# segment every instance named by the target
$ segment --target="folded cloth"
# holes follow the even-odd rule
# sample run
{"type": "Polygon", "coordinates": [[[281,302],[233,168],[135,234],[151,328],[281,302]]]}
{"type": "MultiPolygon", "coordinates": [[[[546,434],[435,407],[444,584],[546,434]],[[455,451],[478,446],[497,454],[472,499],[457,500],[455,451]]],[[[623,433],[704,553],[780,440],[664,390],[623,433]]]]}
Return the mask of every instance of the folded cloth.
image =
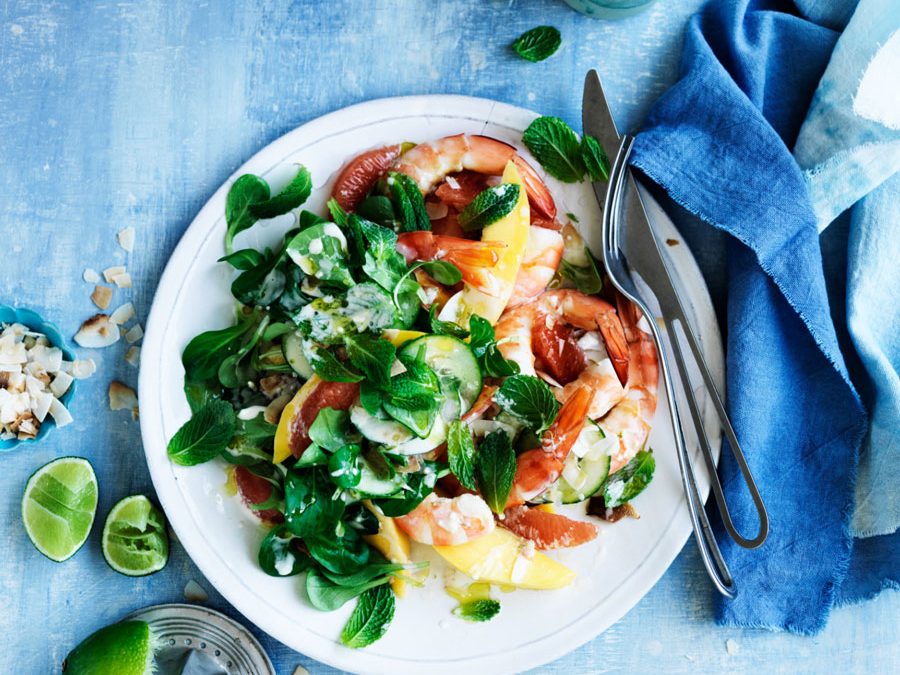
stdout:
{"type": "Polygon", "coordinates": [[[900,308],[900,275],[896,272],[900,255],[900,176],[900,30],[900,4],[895,0],[860,0],[829,61],[793,150],[804,175],[820,230],[828,226],[836,216],[865,196],[853,209],[848,261],[847,306],[848,327],[865,372],[856,379],[871,416],[869,432],[863,445],[856,485],[856,506],[851,525],[854,536],[886,535],[897,531],[900,521],[900,419],[900,308]]]}
{"type": "MultiPolygon", "coordinates": [[[[790,152],[839,35],[835,31],[798,16],[794,5],[788,1],[739,0],[729,3],[711,3],[689,21],[679,81],[656,104],[635,144],[634,164],[688,210],[728,235],[727,397],[732,420],[769,511],[771,523],[768,541],[758,550],[746,551],[721,535],[722,548],[740,589],[735,600],[718,599],[717,618],[725,623],[811,633],[821,629],[850,568],[861,576],[845,600],[853,600],[890,582],[885,567],[854,559],[848,523],[853,507],[855,467],[868,422],[839,346],[829,308],[817,222],[803,174],[790,152]]],[[[736,466],[726,448],[720,470],[735,524],[746,533],[756,532],[755,508],[742,485],[736,466]]],[[[871,542],[881,555],[893,545],[891,541],[871,542]]]]}

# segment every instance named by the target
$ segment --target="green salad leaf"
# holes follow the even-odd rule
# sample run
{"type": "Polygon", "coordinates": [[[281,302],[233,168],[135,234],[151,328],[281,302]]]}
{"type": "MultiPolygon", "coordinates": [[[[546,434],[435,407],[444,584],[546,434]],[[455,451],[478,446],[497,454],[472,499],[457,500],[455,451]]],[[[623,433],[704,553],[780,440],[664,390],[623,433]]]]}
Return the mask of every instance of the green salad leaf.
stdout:
{"type": "Polygon", "coordinates": [[[313,443],[328,451],[335,452],[347,444],[350,430],[349,414],[344,410],[339,410],[329,407],[324,407],[318,413],[315,419],[309,428],[308,434],[313,443]]]}
{"type": "Polygon", "coordinates": [[[395,359],[396,349],[392,343],[382,338],[377,338],[367,333],[346,336],[345,344],[350,362],[365,375],[366,379],[377,388],[386,389],[390,387],[390,370],[395,359]]]}
{"type": "Polygon", "coordinates": [[[308,569],[312,563],[311,559],[293,543],[300,541],[283,526],[277,526],[270,530],[261,543],[258,554],[258,562],[262,570],[268,575],[279,577],[294,576],[308,569]]]}
{"type": "Polygon", "coordinates": [[[375,504],[379,507],[384,515],[390,517],[398,517],[407,514],[419,505],[427,496],[433,492],[435,484],[439,478],[446,474],[446,469],[439,464],[434,462],[425,461],[423,471],[416,473],[408,474],[406,480],[406,487],[396,495],[391,497],[375,500],[375,504]]]}
{"type": "Polygon", "coordinates": [[[345,503],[339,498],[334,498],[332,482],[324,469],[318,468],[299,470],[295,468],[288,470],[284,480],[285,508],[285,524],[290,532],[304,539],[307,543],[319,535],[332,537],[344,511],[345,503]]]}
{"type": "Polygon", "coordinates": [[[559,403],[547,384],[536,376],[518,374],[508,378],[502,383],[494,398],[495,402],[505,411],[522,422],[539,437],[555,420],[559,410],[559,403]]]}
{"type": "Polygon", "coordinates": [[[608,477],[603,487],[604,505],[609,509],[619,506],[633,499],[641,493],[652,480],[655,470],[655,460],[651,451],[641,450],[620,470],[608,477]]]}
{"type": "Polygon", "coordinates": [[[238,352],[241,347],[246,333],[255,326],[254,320],[248,317],[229,327],[223,329],[204,332],[194,337],[185,348],[182,354],[182,361],[185,371],[185,382],[201,382],[216,378],[221,364],[226,358],[238,352]]]}
{"type": "Polygon", "coordinates": [[[481,442],[476,455],[475,466],[475,474],[479,490],[492,511],[498,514],[503,513],[514,480],[516,467],[516,456],[509,437],[504,431],[498,430],[487,435],[481,442]]]}
{"type": "Polygon", "coordinates": [[[259,219],[273,218],[287,213],[303,204],[311,194],[312,188],[312,180],[311,175],[307,168],[301,165],[295,177],[276,196],[261,202],[257,202],[250,205],[250,212],[259,219]]]}
{"type": "Polygon", "coordinates": [[[349,489],[356,487],[360,483],[361,477],[360,456],[361,448],[358,444],[346,444],[333,453],[329,459],[328,468],[332,480],[338,487],[349,489]]]}
{"type": "Polygon", "coordinates": [[[473,314],[470,318],[470,338],[469,345],[478,360],[484,374],[491,377],[507,377],[519,373],[519,364],[505,358],[497,347],[494,329],[488,321],[480,316],[473,314]]]}
{"type": "Polygon", "coordinates": [[[561,44],[561,34],[557,28],[550,26],[538,26],[525,32],[512,43],[513,50],[522,58],[531,62],[539,62],[545,60],[556,52],[561,44]]]}
{"type": "Polygon", "coordinates": [[[333,222],[343,227],[346,224],[348,217],[347,213],[334,198],[330,198],[326,205],[332,218],[333,222]]]}
{"type": "Polygon", "coordinates": [[[459,420],[454,420],[449,426],[447,437],[447,453],[450,470],[464,487],[470,490],[478,490],[475,473],[475,462],[476,454],[471,432],[467,425],[459,420]]]}
{"type": "Polygon", "coordinates": [[[311,343],[304,342],[304,354],[316,374],[325,381],[340,382],[360,382],[364,377],[350,369],[327,348],[311,343]]]}
{"type": "Polygon", "coordinates": [[[452,611],[454,615],[467,621],[474,622],[483,622],[488,621],[495,617],[500,611],[501,607],[498,601],[491,599],[475,599],[461,604],[452,611]]]}
{"type": "Polygon", "coordinates": [[[264,307],[270,305],[284,293],[287,279],[284,270],[280,268],[284,257],[282,253],[275,253],[267,249],[262,255],[258,264],[243,271],[235,279],[232,283],[231,290],[233,296],[244,305],[264,307]]]}
{"type": "Polygon", "coordinates": [[[252,269],[257,266],[263,261],[263,257],[261,253],[255,249],[242,249],[230,254],[222,257],[216,262],[226,262],[236,269],[245,271],[252,269]]]}
{"type": "Polygon", "coordinates": [[[398,357],[407,370],[392,378],[390,392],[383,402],[384,411],[397,421],[406,426],[421,438],[427,437],[431,430],[442,401],[438,377],[424,361],[424,345],[415,357],[409,357],[402,354],[398,357]]]}
{"type": "Polygon", "coordinates": [[[438,319],[436,315],[437,307],[433,304],[429,310],[429,323],[432,333],[439,335],[447,335],[461,339],[465,339],[469,336],[469,332],[457,324],[451,321],[443,321],[438,319]]]}
{"type": "Polygon", "coordinates": [[[231,254],[233,250],[233,241],[235,236],[255,224],[259,217],[253,214],[252,207],[256,204],[268,200],[270,196],[270,189],[268,183],[258,176],[251,174],[246,174],[239,177],[232,185],[227,196],[225,212],[227,229],[224,243],[226,254],[231,254]]]}
{"type": "Polygon", "coordinates": [[[310,537],[305,537],[304,541],[311,557],[325,569],[341,574],[348,574],[357,571],[368,563],[370,552],[369,547],[355,528],[349,528],[341,521],[333,532],[323,533],[310,537]]]}
{"type": "Polygon", "coordinates": [[[522,141],[547,172],[563,182],[572,183],[580,181],[584,177],[585,167],[580,145],[577,135],[562,119],[555,117],[539,117],[530,124],[523,134],[522,141]]]}
{"type": "Polygon", "coordinates": [[[388,583],[391,577],[389,575],[381,574],[368,580],[353,584],[340,584],[333,581],[323,573],[312,569],[307,576],[305,586],[306,593],[311,605],[315,608],[322,611],[332,611],[337,609],[368,590],[388,583]]]}
{"type": "Polygon", "coordinates": [[[171,461],[183,466],[191,466],[203,463],[216,457],[225,449],[234,434],[236,426],[236,417],[233,407],[227,402],[215,399],[208,402],[187,421],[176,433],[169,442],[167,450],[171,461]]]}
{"type": "Polygon", "coordinates": [[[390,588],[382,584],[364,591],[359,600],[341,634],[341,642],[346,646],[353,648],[361,648],[372,644],[383,636],[393,618],[395,609],[395,598],[390,588]]]}
{"type": "Polygon", "coordinates": [[[401,231],[408,231],[431,230],[431,225],[422,194],[414,180],[405,174],[397,172],[389,172],[387,182],[393,201],[396,206],[399,217],[401,231]]]}
{"type": "Polygon", "coordinates": [[[582,139],[580,148],[583,162],[591,181],[609,180],[610,164],[609,158],[597,139],[592,136],[585,134],[582,139]]]}
{"type": "Polygon", "coordinates": [[[466,231],[471,231],[481,229],[501,219],[511,212],[519,198],[520,189],[518,185],[510,183],[502,183],[487,188],[477,195],[458,216],[458,224],[466,231]]]}
{"type": "Polygon", "coordinates": [[[383,227],[393,229],[396,223],[396,216],[392,202],[388,197],[381,195],[371,195],[360,203],[356,210],[356,214],[361,218],[366,219],[383,227]]]}
{"type": "Polygon", "coordinates": [[[304,273],[321,281],[349,288],[355,283],[348,266],[348,252],[346,238],[340,227],[332,223],[319,223],[301,231],[291,239],[286,248],[286,253],[291,259],[304,273]]]}
{"type": "Polygon", "coordinates": [[[567,280],[578,290],[588,295],[596,295],[603,289],[603,281],[596,262],[586,246],[584,252],[585,259],[589,262],[586,266],[575,265],[563,257],[557,275],[557,279],[550,285],[554,287],[559,285],[557,280],[567,280]]]}

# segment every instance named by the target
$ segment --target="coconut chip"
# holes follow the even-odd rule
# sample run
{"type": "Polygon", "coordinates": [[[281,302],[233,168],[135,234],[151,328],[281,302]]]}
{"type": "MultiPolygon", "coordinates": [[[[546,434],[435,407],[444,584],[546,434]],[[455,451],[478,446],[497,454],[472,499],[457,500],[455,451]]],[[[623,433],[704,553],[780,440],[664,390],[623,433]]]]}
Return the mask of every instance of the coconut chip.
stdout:
{"type": "Polygon", "coordinates": [[[123,272],[123,273],[115,275],[112,280],[117,287],[125,289],[132,288],[132,282],[130,274],[123,272]]]}
{"type": "Polygon", "coordinates": [[[134,418],[137,419],[138,415],[138,401],[137,396],[134,390],[121,382],[115,380],[110,383],[108,391],[110,409],[116,411],[126,409],[131,410],[134,418]]]}
{"type": "Polygon", "coordinates": [[[71,371],[71,375],[76,379],[85,379],[91,376],[96,370],[96,363],[91,359],[83,359],[72,362],[71,371]]]}
{"type": "Polygon", "coordinates": [[[121,326],[129,322],[135,315],[135,310],[133,305],[131,302],[127,302],[116,309],[110,316],[110,321],[113,323],[121,326]]]}
{"type": "Polygon", "coordinates": [[[98,272],[91,268],[86,268],[83,273],[83,280],[88,283],[96,284],[100,282],[101,278],[98,272]]]}
{"type": "Polygon", "coordinates": [[[118,326],[111,322],[106,314],[97,314],[92,317],[83,323],[81,327],[74,337],[75,342],[81,346],[87,348],[101,348],[109,346],[115,343],[120,338],[120,332],[118,326]]]}
{"type": "Polygon", "coordinates": [[[133,251],[135,239],[135,231],[133,227],[127,227],[117,233],[117,239],[119,244],[122,249],[129,253],[133,251]]]}
{"type": "Polygon", "coordinates": [[[62,427],[74,421],[67,409],[59,400],[54,398],[50,405],[49,410],[50,415],[53,417],[57,427],[62,427]]]}
{"type": "Polygon", "coordinates": [[[204,588],[197,582],[192,579],[187,582],[183,593],[186,600],[193,602],[206,602],[208,599],[208,594],[204,588]]]}
{"type": "Polygon", "coordinates": [[[57,373],[49,386],[50,392],[57,398],[62,397],[70,387],[74,379],[70,374],[61,371],[57,373]]]}
{"type": "Polygon", "coordinates": [[[108,268],[103,271],[103,275],[107,283],[114,283],[114,277],[126,273],[126,268],[123,266],[113,266],[108,268]]]}
{"type": "Polygon", "coordinates": [[[113,295],[113,291],[110,287],[101,285],[96,285],[91,297],[91,299],[96,306],[105,311],[109,306],[113,295]]]}
{"type": "Polygon", "coordinates": [[[143,330],[140,324],[134,324],[125,334],[125,339],[129,344],[133,344],[139,341],[144,336],[143,330]]]}
{"type": "Polygon", "coordinates": [[[137,346],[132,346],[127,351],[124,358],[127,363],[132,366],[136,367],[139,365],[141,348],[137,346]]]}

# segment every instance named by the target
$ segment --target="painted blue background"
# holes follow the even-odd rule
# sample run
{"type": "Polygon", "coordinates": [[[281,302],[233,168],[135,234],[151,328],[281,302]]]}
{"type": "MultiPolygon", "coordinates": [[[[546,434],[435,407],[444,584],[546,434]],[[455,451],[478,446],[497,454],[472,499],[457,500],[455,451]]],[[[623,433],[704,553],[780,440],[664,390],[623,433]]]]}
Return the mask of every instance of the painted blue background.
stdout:
{"type": "MultiPolygon", "coordinates": [[[[252,153],[297,125],[340,107],[377,97],[418,93],[459,93],[494,98],[565,118],[578,126],[582,75],[593,66],[600,71],[621,129],[636,129],[652,102],[676,77],[683,25],[702,0],[664,0],[640,16],[616,23],[584,19],[559,1],[430,1],[204,3],[155,0],[70,4],[38,0],[0,4],[0,301],[37,309],[71,335],[93,310],[82,270],[126,263],[136,282],[133,291],[117,291],[113,306],[131,299],[143,319],[168,255],[203,202],[252,153]],[[526,28],[548,22],[563,32],[564,47],[550,61],[535,65],[511,57],[506,45],[526,28]],[[115,233],[129,224],[137,229],[136,252],[127,256],[116,244],[115,233]]],[[[58,455],[77,454],[90,458],[100,478],[100,520],[117,499],[136,492],[152,493],[136,423],[127,414],[108,411],[105,390],[113,377],[136,386],[137,371],[123,362],[124,344],[88,354],[98,362],[99,373],[80,386],[73,408],[76,423],[40,444],[0,457],[0,516],[3,551],[0,566],[0,673],[54,673],[69,649],[88,633],[144,605],[182,601],[184,585],[193,578],[210,591],[209,605],[238,616],[211,588],[176,543],[167,569],[149,578],[133,580],[114,573],[102,562],[97,525],[87,545],[71,560],[59,566],[40,556],[27,540],[18,518],[20,494],[31,471],[58,455]]],[[[710,588],[691,543],[653,591],[614,628],[542,672],[890,672],[900,661],[900,594],[888,592],[869,604],[836,610],[826,631],[813,639],[713,625],[710,588]]],[[[315,673],[332,671],[260,634],[280,673],[291,673],[298,664],[315,673]]],[[[718,262],[712,248],[698,252],[716,293],[718,262]]]]}

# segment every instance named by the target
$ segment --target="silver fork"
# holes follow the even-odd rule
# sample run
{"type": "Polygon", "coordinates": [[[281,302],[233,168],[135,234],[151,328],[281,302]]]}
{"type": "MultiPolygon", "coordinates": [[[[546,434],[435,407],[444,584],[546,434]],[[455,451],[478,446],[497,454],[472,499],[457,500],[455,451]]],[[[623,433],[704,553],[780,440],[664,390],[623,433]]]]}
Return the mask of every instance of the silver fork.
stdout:
{"type": "MultiPolygon", "coordinates": [[[[729,598],[736,595],[735,583],[717,543],[703,505],[690,456],[686,446],[681,416],[675,396],[671,370],[658,327],[627,269],[619,244],[619,227],[623,188],[627,171],[627,164],[634,138],[626,134],[622,138],[620,147],[611,169],[602,222],[602,255],[604,264],[613,285],[628,299],[637,305],[648,321],[656,346],[668,404],[671,413],[681,476],[696,541],[704,566],[718,591],[729,598]]],[[[677,341],[677,336],[672,334],[672,345],[697,434],[701,442],[710,472],[710,478],[716,500],[730,534],[736,535],[718,479],[700,414],[677,341]]],[[[766,534],[761,530],[763,540],[766,534]]]]}

